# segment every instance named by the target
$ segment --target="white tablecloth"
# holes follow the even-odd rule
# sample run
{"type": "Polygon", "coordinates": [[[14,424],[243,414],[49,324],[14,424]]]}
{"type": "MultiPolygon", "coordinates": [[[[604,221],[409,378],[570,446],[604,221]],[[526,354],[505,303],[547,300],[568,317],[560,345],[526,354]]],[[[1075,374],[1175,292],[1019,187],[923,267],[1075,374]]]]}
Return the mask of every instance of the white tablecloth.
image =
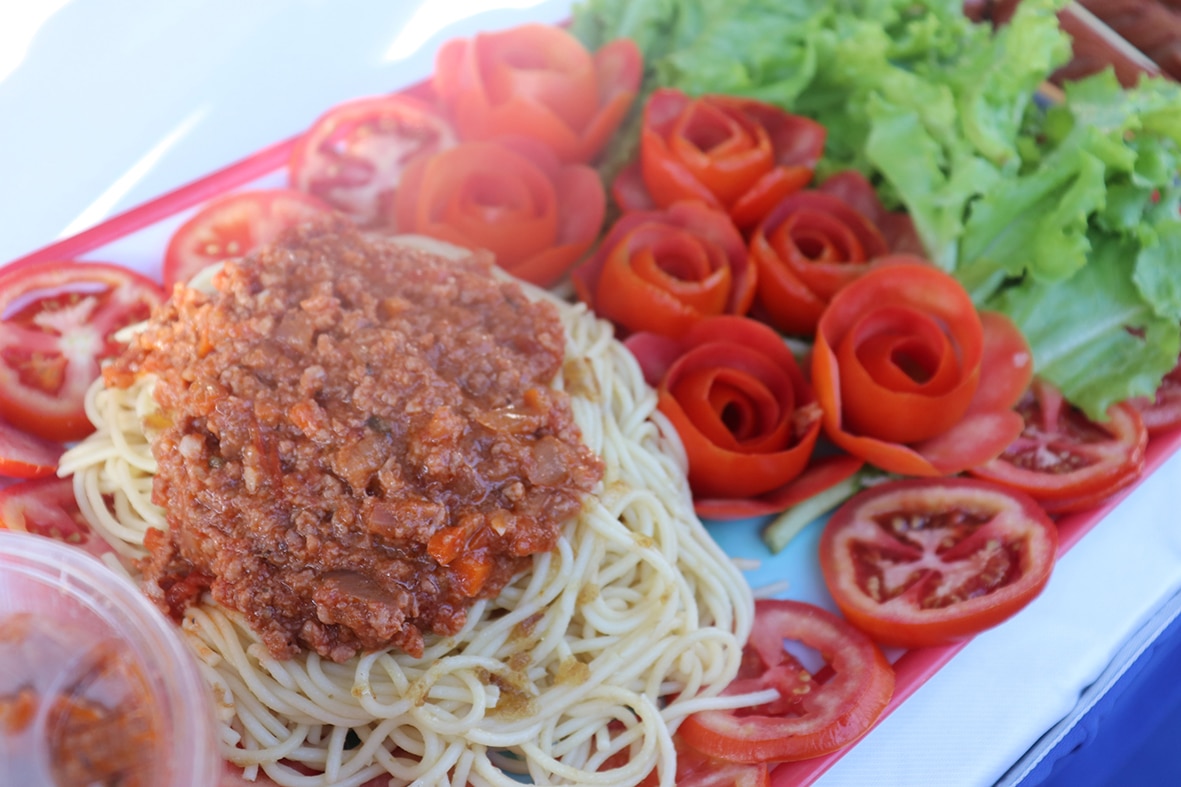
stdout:
{"type": "MultiPolygon", "coordinates": [[[[0,263],[82,229],[302,130],[323,110],[339,100],[389,90],[420,79],[430,71],[434,49],[448,37],[532,19],[555,22],[568,16],[569,0],[149,0],[4,0],[0,5],[0,263]]],[[[980,636],[820,779],[821,785],[989,785],[999,780],[1040,737],[1073,709],[1079,697],[1158,608],[1181,589],[1181,530],[1178,526],[1174,491],[1181,483],[1181,457],[1173,458],[1061,561],[1045,593],[1015,619],[980,636]]]]}

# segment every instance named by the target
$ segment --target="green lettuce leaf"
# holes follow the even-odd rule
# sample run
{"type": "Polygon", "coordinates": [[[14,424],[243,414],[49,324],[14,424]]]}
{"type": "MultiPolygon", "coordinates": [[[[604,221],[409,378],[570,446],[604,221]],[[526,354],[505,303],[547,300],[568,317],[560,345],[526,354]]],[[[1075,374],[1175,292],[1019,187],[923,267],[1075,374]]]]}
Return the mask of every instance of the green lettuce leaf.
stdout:
{"type": "Polygon", "coordinates": [[[985,301],[1007,276],[1028,275],[1047,282],[1064,280],[1087,264],[1090,247],[1087,237],[1091,223],[1121,233],[1137,233],[1154,192],[1168,187],[1177,171],[1175,128],[1165,137],[1156,131],[1174,118],[1174,109],[1181,106],[1181,93],[1161,89],[1160,81],[1149,81],[1132,90],[1123,90],[1110,70],[1066,86],[1064,103],[1033,119],[1024,133],[1041,140],[1019,170],[973,203],[962,237],[958,274],[977,300],[985,301]]]}
{"type": "Polygon", "coordinates": [[[1181,275],[1177,272],[1181,265],[1181,221],[1171,221],[1154,227],[1141,233],[1141,248],[1136,256],[1131,278],[1142,298],[1153,310],[1155,315],[1181,323],[1181,275]]]}
{"type": "Polygon", "coordinates": [[[1176,363],[1181,344],[1181,330],[1178,320],[1160,315],[1145,301],[1127,273],[1137,255],[1137,243],[1111,235],[1092,235],[1093,248],[1088,264],[1064,281],[1053,283],[1031,279],[1005,290],[991,304],[1008,314],[1022,331],[1031,345],[1036,373],[1054,383],[1072,403],[1084,410],[1092,420],[1104,420],[1109,405],[1133,396],[1151,396],[1162,378],[1176,363]]]}
{"type": "Polygon", "coordinates": [[[1084,147],[1073,147],[1058,151],[1033,172],[1009,178],[997,184],[973,205],[961,243],[961,280],[978,301],[990,294],[980,285],[987,275],[997,272],[1010,276],[1020,276],[1028,271],[1034,278],[1052,282],[1069,277],[1086,265],[1090,248],[1087,231],[1091,215],[1104,208],[1106,195],[1105,168],[1102,161],[1084,147]]]}
{"type": "MultiPolygon", "coordinates": [[[[1162,79],[1145,79],[1133,89],[1123,89],[1110,71],[1065,86],[1063,104],[1046,107],[1034,101],[1038,87],[1070,56],[1070,43],[1055,16],[1066,0],[1023,0],[1010,22],[996,31],[965,19],[959,0],[588,0],[575,10],[574,31],[592,48],[624,34],[636,40],[646,55],[644,93],[662,85],[692,94],[727,93],[755,97],[818,120],[829,132],[817,179],[849,166],[870,177],[886,205],[910,213],[930,260],[959,278],[978,305],[1007,312],[1025,331],[1034,353],[1035,368],[1093,417],[1101,417],[1113,401],[1150,393],[1176,361],[1181,307],[1181,188],[1181,85],[1162,79]]],[[[608,155],[611,168],[635,155],[637,117],[617,136],[608,155]]]]}

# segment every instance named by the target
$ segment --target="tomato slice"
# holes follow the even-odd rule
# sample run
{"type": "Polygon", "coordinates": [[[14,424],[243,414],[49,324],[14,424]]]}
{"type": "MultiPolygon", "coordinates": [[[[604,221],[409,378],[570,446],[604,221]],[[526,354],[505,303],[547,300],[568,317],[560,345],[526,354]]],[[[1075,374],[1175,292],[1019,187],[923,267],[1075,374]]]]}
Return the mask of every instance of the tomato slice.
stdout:
{"type": "Polygon", "coordinates": [[[882,714],[894,691],[894,671],[878,647],[864,634],[828,611],[802,602],[778,599],[757,600],[753,630],[737,679],[723,692],[727,695],[742,694],[774,687],[781,697],[767,704],[744,709],[703,711],[687,717],[678,732],[690,746],[711,757],[725,761],[750,763],[800,760],[834,752],[860,738],[882,714]],[[825,666],[811,673],[784,644],[791,640],[817,653],[825,662],[825,666]]]}
{"type": "Polygon", "coordinates": [[[1053,515],[1092,507],[1134,482],[1143,473],[1148,434],[1139,412],[1132,404],[1122,403],[1111,407],[1107,423],[1096,423],[1066,401],[1060,392],[1048,382],[1037,379],[1015,407],[1025,420],[1025,430],[999,457],[969,470],[970,474],[1029,494],[1053,515]]]}
{"type": "Polygon", "coordinates": [[[966,478],[926,478],[892,481],[864,490],[841,506],[827,522],[820,541],[819,559],[826,586],[848,620],[882,644],[909,648],[950,644],[993,626],[1012,616],[1039,594],[1049,578],[1057,549],[1057,528],[1035,501],[1025,494],[985,481],[966,478]]]}
{"type": "Polygon", "coordinates": [[[171,238],[165,254],[163,276],[165,287],[170,290],[174,284],[187,282],[200,271],[210,265],[229,258],[242,256],[262,245],[272,242],[285,230],[303,221],[330,212],[330,206],[317,198],[299,191],[284,189],[273,189],[233,193],[213,199],[177,229],[171,238]]]}
{"type": "Polygon", "coordinates": [[[0,271],[0,415],[37,437],[63,442],[82,438],[94,429],[84,413],[83,401],[87,388],[98,377],[101,361],[118,353],[124,346],[113,337],[123,327],[144,320],[164,298],[159,285],[144,276],[113,264],[51,261],[0,271]]]}
{"type": "MultiPolygon", "coordinates": [[[[677,755],[674,784],[678,787],[768,787],[770,773],[767,763],[741,763],[727,762],[710,757],[688,745],[680,735],[674,735],[673,740],[677,755]]],[[[659,783],[659,774],[653,770],[637,787],[656,787],[659,783]]]]}
{"type": "Polygon", "coordinates": [[[40,478],[51,475],[55,472],[58,460],[64,450],[61,444],[34,436],[0,420],[0,476],[25,479],[40,478]]]}
{"type": "Polygon", "coordinates": [[[97,557],[113,553],[113,549],[93,531],[82,515],[76,501],[71,480],[54,477],[19,482],[0,491],[0,528],[39,535],[76,546],[97,557]]]}
{"type": "Polygon", "coordinates": [[[294,188],[314,195],[363,225],[378,222],[387,215],[407,162],[418,154],[438,152],[455,144],[455,135],[449,123],[428,103],[408,95],[394,94],[357,99],[338,104],[319,117],[294,146],[289,163],[289,182],[294,188]]]}
{"type": "Polygon", "coordinates": [[[1153,399],[1141,398],[1130,400],[1131,404],[1139,410],[1141,418],[1149,435],[1158,435],[1181,427],[1181,361],[1177,366],[1162,379],[1153,399]]]}

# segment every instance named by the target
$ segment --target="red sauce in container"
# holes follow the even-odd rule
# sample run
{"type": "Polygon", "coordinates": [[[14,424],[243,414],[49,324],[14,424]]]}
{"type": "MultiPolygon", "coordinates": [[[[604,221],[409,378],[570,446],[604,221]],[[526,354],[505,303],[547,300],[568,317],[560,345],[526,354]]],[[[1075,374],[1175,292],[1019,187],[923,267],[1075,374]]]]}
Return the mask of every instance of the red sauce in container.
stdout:
{"type": "Polygon", "coordinates": [[[7,667],[0,679],[0,728],[17,747],[45,748],[53,782],[60,787],[109,784],[124,787],[149,787],[154,784],[153,764],[141,754],[152,749],[163,726],[157,707],[151,702],[148,683],[125,643],[113,637],[93,639],[26,612],[0,617],[0,663],[7,667]]]}
{"type": "Polygon", "coordinates": [[[44,787],[213,787],[221,770],[210,691],[174,625],[148,602],[133,584],[81,550],[37,535],[0,531],[0,780],[5,784],[44,787]]]}

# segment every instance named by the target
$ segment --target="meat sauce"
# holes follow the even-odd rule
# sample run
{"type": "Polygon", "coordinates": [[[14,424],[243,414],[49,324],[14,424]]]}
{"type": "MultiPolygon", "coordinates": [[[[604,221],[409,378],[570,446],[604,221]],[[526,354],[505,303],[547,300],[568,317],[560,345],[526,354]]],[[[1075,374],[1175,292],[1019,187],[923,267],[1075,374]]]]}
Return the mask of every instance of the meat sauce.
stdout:
{"type": "Polygon", "coordinates": [[[603,474],[600,460],[583,444],[566,394],[551,387],[564,358],[565,335],[554,306],[528,299],[517,284],[494,277],[490,259],[478,254],[456,261],[364,234],[335,220],[295,230],[274,246],[225,265],[212,296],[180,287],[121,357],[105,370],[107,385],[127,385],[139,374],[153,373],[161,424],[151,443],[158,465],[152,498],[167,511],[168,532],[149,531],[142,569],[149,595],[176,617],[206,589],[219,604],[241,611],[274,656],[285,659],[308,649],[335,661],[391,645],[417,657],[424,650],[424,633],[456,634],[474,599],[493,596],[538,553],[554,548],[561,526],[576,514],[603,474]]]}

